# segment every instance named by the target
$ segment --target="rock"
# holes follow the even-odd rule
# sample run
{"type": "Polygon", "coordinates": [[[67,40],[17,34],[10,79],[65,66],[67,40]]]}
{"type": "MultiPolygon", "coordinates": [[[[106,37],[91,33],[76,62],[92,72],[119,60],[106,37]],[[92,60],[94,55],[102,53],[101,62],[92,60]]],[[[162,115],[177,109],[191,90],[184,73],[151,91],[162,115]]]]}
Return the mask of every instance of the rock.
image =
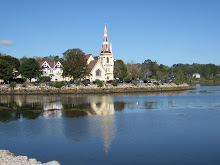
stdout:
{"type": "Polygon", "coordinates": [[[44,165],[60,165],[60,163],[56,161],[52,161],[48,162],[43,164],[44,165]]]}
{"type": "MultiPolygon", "coordinates": [[[[0,150],[0,165],[41,165],[42,163],[33,158],[29,159],[28,158],[27,156],[16,156],[12,153],[7,150],[0,150]]],[[[60,165],[60,163],[56,161],[49,161],[51,162],[43,163],[45,165],[60,165]]]]}

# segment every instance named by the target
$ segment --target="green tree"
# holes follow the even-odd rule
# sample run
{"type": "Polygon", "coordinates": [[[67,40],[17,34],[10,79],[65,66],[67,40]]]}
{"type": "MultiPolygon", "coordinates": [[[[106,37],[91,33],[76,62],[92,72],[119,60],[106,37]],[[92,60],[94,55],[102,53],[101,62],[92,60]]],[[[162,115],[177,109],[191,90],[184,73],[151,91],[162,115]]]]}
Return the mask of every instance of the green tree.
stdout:
{"type": "Polygon", "coordinates": [[[25,56],[24,55],[21,59],[20,57],[20,64],[22,64],[25,60],[29,59],[25,56]]]}
{"type": "Polygon", "coordinates": [[[141,69],[141,70],[143,74],[144,78],[147,78],[151,76],[152,75],[156,76],[156,72],[158,71],[158,66],[156,61],[154,62],[149,59],[147,60],[145,60],[143,64],[142,62],[141,69]]]}
{"type": "Polygon", "coordinates": [[[13,90],[16,86],[16,82],[12,81],[10,84],[10,86],[13,90]]]}
{"type": "Polygon", "coordinates": [[[20,72],[22,76],[30,80],[30,82],[32,78],[35,78],[40,77],[40,76],[42,73],[39,63],[33,58],[29,58],[27,59],[21,64],[20,68],[20,72]]]}
{"type": "Polygon", "coordinates": [[[54,62],[55,60],[55,62],[58,61],[59,61],[59,56],[51,55],[49,56],[47,56],[43,58],[45,61],[50,61],[54,62]]]}
{"type": "Polygon", "coordinates": [[[116,60],[114,63],[114,77],[117,78],[117,77],[120,78],[124,79],[128,77],[128,73],[127,68],[123,61],[121,60],[116,60]]]}
{"type": "Polygon", "coordinates": [[[59,60],[62,63],[63,67],[63,74],[61,74],[65,77],[76,78],[82,78],[84,77],[89,73],[87,72],[88,68],[87,62],[84,55],[86,54],[82,51],[83,50],[77,48],[78,49],[70,49],[63,53],[63,58],[59,60]]]}
{"type": "Polygon", "coordinates": [[[141,64],[139,63],[134,63],[134,61],[130,61],[132,62],[128,62],[126,66],[127,66],[128,71],[130,78],[135,79],[143,77],[143,74],[141,70],[141,64]]]}
{"type": "Polygon", "coordinates": [[[0,79],[4,79],[5,81],[10,80],[11,80],[18,75],[18,71],[20,66],[20,63],[18,59],[9,55],[5,55],[0,53],[0,79]]]}
{"type": "Polygon", "coordinates": [[[13,78],[13,68],[6,60],[0,59],[0,79],[3,79],[4,81],[8,81],[13,78]]]}
{"type": "Polygon", "coordinates": [[[18,71],[20,66],[20,63],[18,59],[9,55],[2,55],[4,56],[0,56],[0,59],[2,59],[8,62],[12,67],[14,69],[18,71]]]}

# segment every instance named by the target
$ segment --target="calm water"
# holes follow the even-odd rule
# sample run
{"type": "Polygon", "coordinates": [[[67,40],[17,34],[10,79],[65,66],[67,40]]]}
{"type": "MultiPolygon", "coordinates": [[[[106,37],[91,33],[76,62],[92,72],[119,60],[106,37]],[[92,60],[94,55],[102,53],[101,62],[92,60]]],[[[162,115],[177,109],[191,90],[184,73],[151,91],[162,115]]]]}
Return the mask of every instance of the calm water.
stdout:
{"type": "Polygon", "coordinates": [[[213,164],[220,165],[220,86],[197,86],[195,90],[182,92],[126,95],[73,95],[27,96],[0,96],[0,149],[5,149],[9,150],[17,155],[26,155],[31,158],[31,156],[43,162],[54,160],[58,161],[63,165],[70,165],[75,164],[79,165],[104,164],[114,165],[131,164],[161,164],[165,165],[194,164],[213,164]]]}

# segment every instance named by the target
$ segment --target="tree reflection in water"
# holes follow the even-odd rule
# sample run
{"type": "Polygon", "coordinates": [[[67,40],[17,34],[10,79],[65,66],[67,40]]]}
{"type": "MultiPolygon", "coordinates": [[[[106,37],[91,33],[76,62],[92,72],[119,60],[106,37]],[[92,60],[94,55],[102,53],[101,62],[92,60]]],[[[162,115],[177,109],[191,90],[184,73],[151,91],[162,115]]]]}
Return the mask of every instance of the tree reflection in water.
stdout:
{"type": "MultiPolygon", "coordinates": [[[[76,136],[75,132],[80,131],[79,135],[87,134],[93,130],[97,130],[97,126],[103,140],[105,153],[108,153],[113,139],[114,139],[115,129],[114,109],[121,111],[125,106],[125,102],[119,102],[115,104],[114,103],[111,96],[104,96],[100,95],[90,96],[77,96],[73,95],[61,96],[52,96],[28,95],[20,95],[22,96],[14,95],[6,96],[0,95],[0,122],[7,122],[18,119],[22,118],[27,119],[35,119],[39,117],[48,118],[48,117],[65,118],[80,118],[78,117],[97,115],[98,117],[94,118],[92,117],[91,119],[98,123],[95,128],[93,124],[86,122],[76,124],[77,121],[71,120],[67,122],[63,122],[57,121],[57,123],[61,124],[60,128],[65,128],[61,131],[68,137],[76,139],[80,139],[83,137],[73,138],[76,136]],[[71,124],[72,121],[75,124],[71,124]],[[70,123],[71,127],[68,127],[70,123]],[[90,131],[87,131],[89,127],[90,131]],[[69,122],[69,124],[65,126],[69,122]]],[[[47,127],[48,132],[51,132],[53,130],[45,121],[45,128],[47,127]]]]}
{"type": "Polygon", "coordinates": [[[126,103],[121,101],[122,102],[119,102],[115,101],[114,103],[114,107],[115,111],[123,111],[125,108],[126,103]]]}
{"type": "Polygon", "coordinates": [[[156,109],[157,105],[157,102],[144,102],[144,108],[147,109],[156,109]]]}

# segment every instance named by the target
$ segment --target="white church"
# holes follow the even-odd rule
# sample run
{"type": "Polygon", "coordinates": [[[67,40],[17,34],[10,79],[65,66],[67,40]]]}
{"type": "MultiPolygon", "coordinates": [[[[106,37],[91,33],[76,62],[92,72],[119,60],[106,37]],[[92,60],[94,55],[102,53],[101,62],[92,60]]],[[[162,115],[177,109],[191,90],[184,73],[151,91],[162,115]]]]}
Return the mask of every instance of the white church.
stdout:
{"type": "MultiPolygon", "coordinates": [[[[107,31],[106,25],[105,25],[103,42],[101,51],[99,56],[98,59],[94,59],[94,57],[90,54],[85,55],[85,59],[87,60],[89,76],[85,77],[91,80],[89,81],[93,81],[97,79],[98,79],[102,81],[113,80],[114,78],[114,73],[113,75],[114,69],[114,63],[112,49],[111,45],[109,46],[107,31]]],[[[69,80],[69,78],[62,77],[62,65],[59,61],[55,62],[51,62],[45,61],[41,64],[43,72],[43,76],[49,76],[51,79],[51,81],[60,81],[69,80]]]]}

